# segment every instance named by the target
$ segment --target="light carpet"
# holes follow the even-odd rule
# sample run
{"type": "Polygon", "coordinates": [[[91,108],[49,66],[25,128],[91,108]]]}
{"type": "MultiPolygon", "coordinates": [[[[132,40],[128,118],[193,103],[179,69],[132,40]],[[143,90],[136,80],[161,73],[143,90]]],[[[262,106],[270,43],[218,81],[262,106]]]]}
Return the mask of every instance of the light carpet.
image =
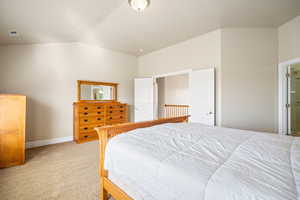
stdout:
{"type": "Polygon", "coordinates": [[[26,155],[26,163],[23,165],[4,169],[0,169],[0,199],[3,200],[82,200],[94,200],[98,199],[99,184],[98,167],[99,164],[98,141],[81,144],[76,144],[72,142],[58,144],[35,148],[27,150],[26,155]]]}

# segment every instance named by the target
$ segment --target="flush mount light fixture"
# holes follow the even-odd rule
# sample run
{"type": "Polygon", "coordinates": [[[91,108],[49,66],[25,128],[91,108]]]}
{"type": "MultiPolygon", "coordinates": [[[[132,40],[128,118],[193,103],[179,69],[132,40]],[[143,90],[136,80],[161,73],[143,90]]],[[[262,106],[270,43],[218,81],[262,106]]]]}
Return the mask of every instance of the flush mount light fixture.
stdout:
{"type": "Polygon", "coordinates": [[[150,0],[128,0],[129,5],[135,10],[139,12],[143,12],[142,11],[149,6],[150,2],[150,0]]]}

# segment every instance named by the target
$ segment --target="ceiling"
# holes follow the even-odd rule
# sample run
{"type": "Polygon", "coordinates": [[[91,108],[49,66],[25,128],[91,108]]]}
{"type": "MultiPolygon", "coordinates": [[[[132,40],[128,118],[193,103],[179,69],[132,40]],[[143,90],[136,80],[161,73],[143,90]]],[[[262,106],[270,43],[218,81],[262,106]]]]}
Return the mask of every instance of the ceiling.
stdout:
{"type": "Polygon", "coordinates": [[[59,42],[84,42],[96,44],[102,47],[120,51],[135,55],[145,54],[216,29],[226,27],[276,27],[297,16],[300,15],[300,0],[151,0],[150,6],[142,13],[136,12],[128,6],[127,0],[8,0],[0,0],[0,44],[17,44],[59,42]],[[20,34],[16,37],[9,37],[9,32],[15,30],[20,34]]]}

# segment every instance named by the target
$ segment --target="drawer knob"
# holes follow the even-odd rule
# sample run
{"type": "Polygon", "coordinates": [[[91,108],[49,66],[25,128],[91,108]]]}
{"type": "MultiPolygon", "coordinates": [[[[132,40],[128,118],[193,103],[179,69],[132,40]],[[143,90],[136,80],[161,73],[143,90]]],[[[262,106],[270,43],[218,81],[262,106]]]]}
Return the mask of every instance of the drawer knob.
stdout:
{"type": "Polygon", "coordinates": [[[101,114],[101,112],[96,112],[99,114],[101,114]]]}
{"type": "Polygon", "coordinates": [[[113,108],[111,105],[110,108],[113,108]]]}
{"type": "Polygon", "coordinates": [[[100,105],[98,108],[97,106],[97,109],[101,109],[100,105]]]}
{"type": "Polygon", "coordinates": [[[110,111],[111,114],[113,111],[110,111]]]}
{"type": "Polygon", "coordinates": [[[88,122],[87,118],[86,120],[85,118],[84,122],[88,122]]]}
{"type": "Polygon", "coordinates": [[[123,108],[123,106],[120,106],[120,108],[123,108]]]}
{"type": "Polygon", "coordinates": [[[88,135],[85,135],[84,138],[88,138],[88,135]]]}
{"type": "Polygon", "coordinates": [[[101,118],[97,118],[97,120],[101,120],[101,118]]]}
{"type": "Polygon", "coordinates": [[[121,115],[120,118],[123,118],[121,115]]]}
{"type": "Polygon", "coordinates": [[[84,130],[87,130],[89,128],[85,127],[84,130]]]}
{"type": "Polygon", "coordinates": [[[86,113],[85,111],[84,115],[88,115],[87,111],[86,113]]]}
{"type": "Polygon", "coordinates": [[[84,107],[85,110],[89,109],[87,108],[89,107],[84,107]]]}
{"type": "Polygon", "coordinates": [[[112,119],[112,117],[109,118],[112,119]]]}
{"type": "Polygon", "coordinates": [[[121,114],[123,111],[124,110],[120,110],[121,114]]]}

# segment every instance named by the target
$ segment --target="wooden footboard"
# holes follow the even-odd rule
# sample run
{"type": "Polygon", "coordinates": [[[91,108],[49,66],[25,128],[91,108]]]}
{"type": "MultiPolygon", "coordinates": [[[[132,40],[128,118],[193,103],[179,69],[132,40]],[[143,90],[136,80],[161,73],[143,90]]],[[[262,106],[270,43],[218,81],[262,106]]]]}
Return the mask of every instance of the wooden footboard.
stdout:
{"type": "Polygon", "coordinates": [[[98,134],[99,139],[100,151],[100,163],[99,167],[100,181],[100,200],[108,200],[108,196],[109,194],[113,196],[115,200],[134,200],[129,196],[117,186],[108,179],[108,172],[104,168],[105,150],[108,140],[113,137],[119,134],[133,130],[139,128],[143,128],[161,124],[166,123],[172,123],[187,122],[189,116],[183,116],[181,117],[167,118],[150,121],[141,122],[135,123],[127,123],[109,126],[99,127],[95,128],[98,134]]]}

